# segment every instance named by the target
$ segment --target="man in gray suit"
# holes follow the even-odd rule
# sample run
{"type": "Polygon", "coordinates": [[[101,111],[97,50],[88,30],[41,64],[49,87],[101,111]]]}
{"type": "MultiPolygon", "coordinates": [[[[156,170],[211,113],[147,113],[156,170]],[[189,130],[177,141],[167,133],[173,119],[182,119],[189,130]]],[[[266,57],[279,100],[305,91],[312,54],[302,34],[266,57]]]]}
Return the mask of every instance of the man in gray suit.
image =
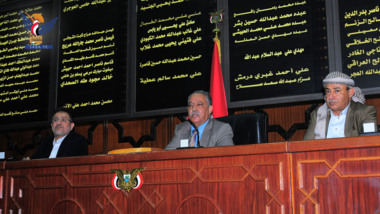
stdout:
{"type": "Polygon", "coordinates": [[[173,138],[170,142],[165,149],[169,150],[172,149],[176,149],[180,147],[205,147],[226,146],[230,146],[234,145],[232,138],[233,138],[233,132],[231,127],[229,124],[221,122],[211,117],[212,112],[213,108],[211,98],[208,92],[203,91],[199,90],[200,91],[196,91],[189,95],[188,100],[188,115],[191,122],[187,121],[177,125],[175,129],[175,133],[173,138]],[[192,122],[196,128],[191,125],[192,122]],[[200,131],[197,134],[195,130],[200,131]]]}
{"type": "Polygon", "coordinates": [[[326,103],[311,113],[311,117],[309,123],[308,128],[303,139],[305,140],[331,138],[344,137],[359,136],[360,133],[377,131],[377,126],[376,109],[374,106],[364,105],[365,98],[359,87],[354,87],[354,81],[346,74],[339,72],[330,72],[323,81],[325,92],[325,99],[326,103]]]}

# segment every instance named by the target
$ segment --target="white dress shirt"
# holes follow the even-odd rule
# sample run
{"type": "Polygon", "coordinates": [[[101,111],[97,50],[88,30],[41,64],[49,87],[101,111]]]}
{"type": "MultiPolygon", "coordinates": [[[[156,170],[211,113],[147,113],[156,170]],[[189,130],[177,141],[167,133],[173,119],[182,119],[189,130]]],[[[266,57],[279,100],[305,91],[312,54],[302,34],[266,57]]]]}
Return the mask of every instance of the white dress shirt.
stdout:
{"type": "Polygon", "coordinates": [[[56,158],[58,151],[62,142],[65,138],[67,135],[63,137],[57,140],[56,141],[54,137],[53,143],[53,147],[51,152],[49,158],[56,158]]]}
{"type": "Polygon", "coordinates": [[[344,131],[346,118],[349,105],[341,112],[342,113],[338,116],[334,115],[332,111],[330,110],[331,117],[329,122],[327,134],[326,138],[334,138],[345,137],[344,131]]]}

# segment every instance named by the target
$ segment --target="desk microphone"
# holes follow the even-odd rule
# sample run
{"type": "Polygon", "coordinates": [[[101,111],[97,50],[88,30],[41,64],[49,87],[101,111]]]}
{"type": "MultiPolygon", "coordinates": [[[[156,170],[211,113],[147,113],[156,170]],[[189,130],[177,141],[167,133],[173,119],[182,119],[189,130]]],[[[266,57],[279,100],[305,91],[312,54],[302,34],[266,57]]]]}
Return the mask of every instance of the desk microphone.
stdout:
{"type": "Polygon", "coordinates": [[[195,125],[190,119],[191,118],[187,117],[184,119],[189,122],[193,128],[197,131],[198,134],[197,139],[197,145],[199,146],[195,147],[179,147],[176,149],[188,149],[192,148],[190,149],[197,148],[202,148],[204,147],[200,145],[200,140],[199,138],[200,134],[198,129],[195,125]]]}

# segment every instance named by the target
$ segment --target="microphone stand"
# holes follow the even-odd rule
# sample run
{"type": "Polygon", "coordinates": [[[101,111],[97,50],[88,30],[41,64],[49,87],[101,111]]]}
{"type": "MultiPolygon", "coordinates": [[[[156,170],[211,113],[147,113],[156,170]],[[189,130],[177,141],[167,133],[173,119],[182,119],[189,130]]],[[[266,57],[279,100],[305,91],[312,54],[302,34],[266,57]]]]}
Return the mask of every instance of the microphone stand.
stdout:
{"type": "Polygon", "coordinates": [[[197,144],[199,148],[203,148],[204,147],[200,145],[200,138],[199,140],[200,136],[199,138],[200,134],[198,129],[196,125],[195,127],[195,124],[189,119],[187,119],[187,120],[196,131],[198,135],[197,138],[197,144]]]}
{"type": "Polygon", "coordinates": [[[176,149],[190,149],[199,148],[203,148],[203,146],[201,146],[200,141],[200,136],[199,138],[200,134],[199,131],[197,127],[188,117],[186,120],[187,121],[188,121],[192,127],[196,130],[198,136],[197,137],[197,147],[179,147],[176,149]]]}

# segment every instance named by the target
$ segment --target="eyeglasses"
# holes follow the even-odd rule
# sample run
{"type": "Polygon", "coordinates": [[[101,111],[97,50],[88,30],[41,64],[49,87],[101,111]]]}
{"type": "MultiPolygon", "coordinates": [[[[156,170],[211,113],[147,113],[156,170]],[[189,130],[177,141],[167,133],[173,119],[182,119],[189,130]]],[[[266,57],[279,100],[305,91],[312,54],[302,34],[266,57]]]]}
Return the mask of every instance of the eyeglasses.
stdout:
{"type": "Polygon", "coordinates": [[[64,117],[60,118],[56,117],[53,117],[52,122],[55,123],[59,122],[60,121],[66,123],[71,123],[71,120],[68,118],[64,117]]]}

